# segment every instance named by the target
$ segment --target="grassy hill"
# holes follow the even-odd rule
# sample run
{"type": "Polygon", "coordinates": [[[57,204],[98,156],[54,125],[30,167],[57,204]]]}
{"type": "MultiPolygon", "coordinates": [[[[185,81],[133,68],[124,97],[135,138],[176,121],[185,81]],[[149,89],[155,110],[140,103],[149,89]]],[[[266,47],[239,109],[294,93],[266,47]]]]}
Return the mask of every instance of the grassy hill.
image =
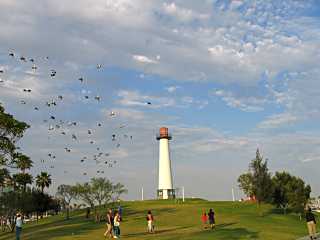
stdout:
{"type": "MultiPolygon", "coordinates": [[[[300,221],[298,216],[294,214],[283,215],[274,211],[270,205],[262,205],[258,211],[257,204],[232,202],[213,202],[197,199],[192,200],[188,199],[185,203],[178,204],[173,201],[161,201],[157,200],[151,201],[122,202],[124,220],[121,225],[121,234],[123,239],[135,240],[152,239],[166,240],[173,239],[181,239],[188,240],[195,239],[199,240],[210,239],[226,239],[239,240],[244,239],[283,240],[292,240],[302,236],[306,235],[306,228],[304,220],[300,221]],[[209,208],[213,208],[216,213],[217,228],[214,230],[203,230],[200,219],[201,214],[205,209],[207,212],[209,208]],[[146,211],[150,209],[154,212],[156,228],[157,233],[152,235],[146,234],[146,211]]],[[[95,223],[91,220],[85,219],[83,211],[78,211],[73,213],[70,220],[64,220],[64,216],[60,215],[41,220],[39,223],[32,223],[24,225],[22,240],[37,240],[41,239],[52,240],[69,240],[73,239],[90,240],[95,240],[104,239],[103,235],[105,223],[95,223]]],[[[5,233],[0,233],[0,240],[9,240],[13,239],[13,234],[5,233]]]]}

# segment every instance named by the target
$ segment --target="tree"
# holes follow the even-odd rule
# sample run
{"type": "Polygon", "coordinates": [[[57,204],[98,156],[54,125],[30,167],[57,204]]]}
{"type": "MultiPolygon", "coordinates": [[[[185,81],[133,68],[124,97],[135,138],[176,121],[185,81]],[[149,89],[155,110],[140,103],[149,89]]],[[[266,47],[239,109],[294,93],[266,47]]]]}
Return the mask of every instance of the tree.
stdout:
{"type": "Polygon", "coordinates": [[[247,197],[253,197],[254,193],[253,184],[253,177],[251,173],[249,172],[250,173],[245,173],[239,176],[238,180],[239,186],[240,189],[243,190],[243,191],[247,197]]]}
{"type": "Polygon", "coordinates": [[[272,179],[274,185],[273,202],[275,205],[284,209],[284,213],[286,213],[286,209],[289,207],[296,212],[302,212],[305,205],[310,197],[311,189],[310,185],[306,185],[302,179],[297,177],[293,176],[286,172],[276,172],[275,176],[272,179]]]}
{"type": "Polygon", "coordinates": [[[96,204],[98,205],[107,204],[111,199],[115,200],[119,198],[121,194],[123,194],[127,192],[126,188],[121,183],[113,184],[111,181],[104,178],[92,178],[91,181],[83,184],[77,184],[76,187],[78,195],[78,196],[82,201],[89,205],[93,208],[96,204]]]}
{"type": "Polygon", "coordinates": [[[8,170],[9,169],[3,168],[1,169],[0,170],[0,186],[1,188],[5,187],[5,184],[8,179],[10,179],[10,174],[8,170]]]}
{"type": "Polygon", "coordinates": [[[91,185],[88,183],[81,184],[77,183],[75,187],[77,194],[77,198],[84,202],[84,203],[88,205],[92,208],[94,208],[95,204],[95,196],[93,193],[91,185]]]}
{"type": "Polygon", "coordinates": [[[31,168],[33,165],[32,166],[33,161],[27,156],[21,153],[15,153],[13,156],[13,161],[15,164],[16,168],[20,169],[22,173],[25,173],[26,170],[31,168]]]}
{"type": "Polygon", "coordinates": [[[302,212],[307,202],[310,198],[311,188],[308,184],[307,186],[304,181],[300,178],[293,176],[286,172],[276,172],[274,176],[271,179],[271,173],[269,173],[267,165],[267,161],[264,161],[258,149],[256,153],[256,158],[251,161],[249,168],[249,172],[241,175],[238,177],[239,187],[249,196],[255,196],[259,204],[262,202],[270,202],[283,209],[285,214],[288,207],[296,212],[302,212]]]}
{"type": "Polygon", "coordinates": [[[27,173],[26,174],[26,170],[31,168],[33,163],[31,159],[27,156],[21,153],[14,153],[13,156],[13,161],[12,161],[15,165],[15,167],[21,170],[21,173],[20,173],[13,175],[14,182],[20,186],[22,186],[23,191],[24,191],[25,193],[27,184],[32,184],[33,178],[31,174],[27,173]]]}
{"type": "Polygon", "coordinates": [[[244,192],[248,196],[255,197],[259,206],[261,202],[270,202],[272,194],[272,184],[271,175],[269,172],[267,165],[267,161],[264,161],[258,149],[257,148],[256,154],[256,158],[252,160],[249,166],[249,171],[246,173],[239,176],[238,180],[239,186],[244,192]]]}
{"type": "Polygon", "coordinates": [[[40,190],[33,188],[27,188],[25,192],[21,191],[21,190],[5,192],[0,195],[0,203],[1,215],[8,216],[14,216],[17,211],[23,212],[24,215],[28,215],[28,214],[36,212],[38,217],[39,213],[42,216],[45,211],[52,210],[56,211],[59,209],[59,205],[57,204],[57,200],[47,194],[42,193],[40,190]]]}
{"type": "Polygon", "coordinates": [[[111,181],[104,179],[106,178],[92,178],[91,181],[91,191],[93,196],[97,202],[99,206],[100,206],[105,203],[109,203],[107,202],[111,199],[114,188],[114,187],[111,181]]]}
{"type": "Polygon", "coordinates": [[[0,165],[7,166],[11,166],[13,163],[13,159],[16,148],[15,145],[18,140],[22,137],[24,132],[30,126],[25,123],[17,120],[11,115],[4,112],[4,108],[3,108],[0,103],[0,165]]]}
{"type": "Polygon", "coordinates": [[[96,207],[97,205],[102,206],[100,205],[107,204],[112,199],[118,199],[120,195],[127,192],[127,191],[122,184],[118,183],[114,185],[111,181],[104,178],[92,178],[90,181],[83,184],[76,184],[75,188],[77,193],[77,198],[83,202],[88,205],[94,210],[95,218],[98,222],[99,219],[96,207]]]}
{"type": "Polygon", "coordinates": [[[289,173],[285,172],[276,172],[274,177],[272,179],[274,188],[273,197],[273,202],[276,206],[281,208],[284,210],[284,214],[286,214],[286,211],[289,206],[289,203],[288,194],[290,190],[289,188],[289,184],[292,179],[292,177],[289,173]]]}
{"type": "Polygon", "coordinates": [[[258,203],[259,204],[264,201],[266,202],[270,201],[272,194],[272,184],[271,175],[269,172],[267,165],[267,161],[264,161],[259,151],[259,149],[257,149],[256,154],[256,158],[251,161],[250,166],[249,168],[252,175],[252,189],[254,196],[255,196],[258,203]]]}
{"type": "Polygon", "coordinates": [[[32,184],[33,180],[32,174],[31,176],[29,173],[18,173],[13,175],[13,180],[16,186],[17,184],[19,188],[20,187],[21,187],[24,193],[26,190],[27,184],[32,184]]]}
{"type": "MultiPolygon", "coordinates": [[[[20,191],[10,191],[8,192],[3,192],[0,196],[0,201],[1,215],[5,216],[9,218],[13,218],[13,217],[19,208],[20,191]]],[[[15,224],[12,221],[11,224],[11,230],[14,231],[15,224]]]]}
{"type": "Polygon", "coordinates": [[[44,192],[44,188],[49,188],[49,186],[50,186],[52,182],[51,177],[51,175],[46,172],[41,172],[38,176],[37,174],[36,181],[36,186],[40,188],[42,193],[44,192]]]}
{"type": "Polygon", "coordinates": [[[37,220],[39,215],[39,213],[41,218],[43,217],[43,213],[44,213],[50,209],[50,204],[52,200],[53,202],[53,198],[49,196],[49,195],[42,192],[37,189],[33,189],[32,193],[33,205],[34,210],[37,214],[37,220]]]}
{"type": "Polygon", "coordinates": [[[56,197],[61,200],[63,205],[66,210],[67,215],[66,218],[68,219],[70,218],[69,214],[70,210],[70,204],[73,199],[77,196],[77,190],[74,186],[62,184],[63,185],[58,186],[57,190],[56,197]]]}
{"type": "MultiPolygon", "coordinates": [[[[6,180],[10,179],[9,171],[5,167],[13,167],[20,168],[23,173],[32,166],[32,161],[26,156],[20,153],[17,153],[16,150],[17,149],[15,145],[20,138],[22,138],[24,132],[30,126],[25,123],[18,121],[11,115],[4,112],[4,108],[0,105],[0,165],[1,169],[0,178],[0,183],[3,187],[6,181],[6,180]]],[[[32,183],[32,176],[29,174],[15,175],[15,182],[23,186],[24,191],[27,184],[32,183]]]]}
{"type": "Polygon", "coordinates": [[[86,182],[87,183],[81,184],[77,183],[75,187],[77,192],[77,198],[87,205],[89,205],[91,209],[93,209],[94,210],[95,220],[98,221],[97,210],[95,206],[96,205],[95,202],[97,200],[97,196],[99,200],[102,197],[99,197],[97,193],[93,191],[98,191],[96,190],[99,188],[97,188],[94,190],[90,183],[86,182]]]}
{"type": "Polygon", "coordinates": [[[13,217],[16,211],[23,211],[25,214],[33,211],[41,212],[46,211],[49,207],[48,203],[52,201],[52,198],[48,195],[41,193],[37,190],[34,190],[27,187],[28,184],[32,184],[33,176],[25,171],[32,167],[32,160],[27,156],[22,153],[17,152],[16,142],[23,137],[24,132],[29,128],[29,125],[23,122],[17,120],[11,115],[6,113],[0,103],[0,186],[4,187],[8,186],[13,188],[13,190],[8,187],[8,191],[2,192],[0,196],[0,204],[1,212],[5,212],[6,215],[13,217]],[[20,169],[20,172],[15,174],[11,177],[7,168],[15,168],[20,169]]]}
{"type": "Polygon", "coordinates": [[[112,189],[114,196],[114,201],[119,199],[121,195],[127,193],[128,191],[123,184],[119,183],[118,183],[114,185],[113,186],[113,191],[112,189]]]}

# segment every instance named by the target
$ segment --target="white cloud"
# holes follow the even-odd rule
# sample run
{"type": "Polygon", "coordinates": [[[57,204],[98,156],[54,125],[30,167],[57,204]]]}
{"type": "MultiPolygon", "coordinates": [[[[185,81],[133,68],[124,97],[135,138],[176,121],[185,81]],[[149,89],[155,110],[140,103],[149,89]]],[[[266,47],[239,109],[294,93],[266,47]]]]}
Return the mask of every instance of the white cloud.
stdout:
{"type": "Polygon", "coordinates": [[[280,113],[282,114],[278,114],[271,116],[266,120],[265,120],[258,125],[258,128],[267,129],[273,128],[277,128],[283,126],[287,126],[295,123],[299,120],[297,116],[292,115],[289,113],[280,113]]]}
{"type": "Polygon", "coordinates": [[[190,96],[183,96],[181,99],[181,104],[180,106],[184,108],[184,107],[188,107],[193,106],[199,108],[197,109],[202,109],[208,105],[209,103],[209,101],[207,100],[200,100],[190,96]]]}
{"type": "Polygon", "coordinates": [[[207,14],[202,14],[194,11],[190,9],[184,8],[176,5],[174,2],[168,3],[164,2],[163,5],[164,12],[172,16],[176,17],[179,21],[186,22],[191,21],[197,19],[209,19],[210,16],[207,14]]]}
{"type": "Polygon", "coordinates": [[[124,106],[143,106],[152,108],[173,107],[177,104],[173,98],[171,98],[155,96],[144,95],[137,91],[120,90],[117,95],[120,97],[120,100],[116,101],[120,104],[124,106]],[[150,104],[147,103],[152,103],[150,104]]]}
{"type": "Polygon", "coordinates": [[[245,138],[236,138],[238,137],[231,139],[226,137],[224,138],[218,138],[210,140],[206,140],[193,143],[192,148],[196,151],[204,153],[205,152],[213,152],[220,151],[224,149],[228,151],[233,151],[231,150],[237,149],[239,150],[244,148],[249,144],[249,140],[245,138]]]}
{"type": "Polygon", "coordinates": [[[250,97],[240,96],[235,96],[232,92],[223,90],[219,89],[221,90],[214,90],[213,94],[221,98],[221,100],[225,102],[230,107],[239,109],[246,112],[255,112],[262,111],[264,108],[264,104],[266,104],[267,100],[265,97],[260,98],[249,96],[250,97]]]}
{"type": "Polygon", "coordinates": [[[183,103],[190,104],[194,103],[194,98],[190,96],[184,96],[186,97],[182,97],[182,99],[181,99],[183,103]]]}
{"type": "Polygon", "coordinates": [[[286,113],[289,115],[298,117],[297,121],[306,120],[316,120],[320,118],[320,109],[317,103],[320,99],[320,92],[317,86],[319,82],[319,69],[314,69],[306,72],[302,71],[300,72],[291,72],[287,73],[282,76],[277,78],[270,81],[270,85],[267,86],[271,98],[274,103],[284,108],[286,113]]]}
{"type": "Polygon", "coordinates": [[[229,56],[237,59],[239,62],[241,58],[244,57],[244,52],[239,51],[235,51],[237,50],[231,48],[231,49],[226,48],[220,45],[216,45],[216,46],[208,48],[208,52],[215,57],[224,56],[230,55],[229,56]]]}
{"type": "Polygon", "coordinates": [[[232,0],[231,3],[230,8],[232,9],[236,9],[243,5],[243,1],[239,0],[232,0]]]}
{"type": "Polygon", "coordinates": [[[165,89],[170,93],[173,93],[177,91],[177,89],[181,88],[178,86],[170,86],[165,89]]]}
{"type": "Polygon", "coordinates": [[[145,56],[141,55],[133,55],[133,59],[138,62],[143,63],[157,63],[157,61],[155,60],[153,60],[145,56]]]}
{"type": "Polygon", "coordinates": [[[2,97],[13,97],[23,99],[33,100],[38,99],[36,100],[44,99],[48,90],[48,89],[51,84],[49,83],[44,82],[41,80],[41,76],[37,75],[32,75],[27,72],[26,71],[26,75],[24,75],[16,73],[18,75],[12,75],[8,76],[3,79],[3,83],[1,85],[1,93],[2,97]],[[23,89],[30,89],[33,91],[29,93],[24,92],[23,89]]]}
{"type": "Polygon", "coordinates": [[[315,156],[313,157],[303,158],[305,159],[301,160],[301,162],[306,163],[314,161],[319,161],[320,159],[320,157],[319,156],[315,156]]]}
{"type": "MultiPolygon", "coordinates": [[[[236,82],[241,85],[256,85],[261,75],[267,70],[276,74],[285,70],[291,70],[316,67],[316,61],[319,57],[317,44],[319,37],[316,21],[297,16],[293,13],[309,6],[307,3],[303,5],[290,1],[285,4],[267,3],[260,1],[256,4],[247,1],[240,9],[232,7],[227,12],[225,7],[219,7],[219,2],[214,3],[207,1],[194,3],[190,1],[178,2],[146,1],[139,0],[133,1],[125,0],[107,1],[99,0],[92,3],[82,0],[78,0],[76,7],[73,1],[68,0],[61,4],[44,0],[41,4],[32,4],[32,2],[13,1],[13,4],[1,3],[1,28],[5,34],[1,34],[1,46],[6,49],[17,48],[27,53],[33,52],[37,56],[51,55],[61,60],[87,64],[103,58],[105,67],[109,65],[141,70],[180,80],[222,82],[227,84],[236,82]],[[26,46],[23,42],[31,42],[40,47],[31,50],[30,46],[26,46]],[[272,26],[258,22],[263,17],[272,22],[272,26]],[[73,31],[69,32],[64,29],[66,21],[72,26],[73,31]],[[58,20],[51,26],[47,21],[47,16],[58,20]],[[162,14],[171,16],[178,21],[168,21],[162,14]],[[148,69],[134,62],[149,64],[148,69]],[[13,13],[20,18],[13,18],[9,13],[13,13]],[[244,16],[251,8],[253,13],[244,16]],[[294,29],[299,29],[299,35],[295,33],[294,29]],[[142,52],[133,56],[129,53],[142,52]],[[50,27],[50,33],[43,34],[50,27]],[[157,57],[161,53],[161,63],[157,57]],[[174,29],[180,34],[174,34],[174,29]],[[180,21],[185,22],[182,26],[180,21]]],[[[231,5],[239,5],[241,1],[232,1],[231,5]]]]}
{"type": "Polygon", "coordinates": [[[102,111],[105,117],[111,118],[110,117],[110,113],[113,112],[115,113],[115,116],[113,116],[117,119],[128,120],[134,120],[138,121],[146,119],[146,116],[144,112],[128,108],[114,108],[111,110],[107,109],[103,109],[102,111]]]}
{"type": "Polygon", "coordinates": [[[120,148],[115,150],[114,149],[111,153],[112,158],[117,159],[125,159],[129,157],[129,154],[127,150],[122,148],[120,149],[120,148]]]}

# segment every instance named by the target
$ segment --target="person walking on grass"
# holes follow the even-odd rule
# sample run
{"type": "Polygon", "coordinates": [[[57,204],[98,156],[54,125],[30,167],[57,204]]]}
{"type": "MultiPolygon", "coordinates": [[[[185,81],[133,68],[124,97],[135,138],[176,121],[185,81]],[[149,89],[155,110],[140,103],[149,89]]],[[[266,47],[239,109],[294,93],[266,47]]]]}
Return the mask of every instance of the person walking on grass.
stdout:
{"type": "Polygon", "coordinates": [[[211,229],[214,229],[215,227],[215,214],[213,210],[211,209],[210,209],[208,214],[209,222],[211,229]]]}
{"type": "Polygon", "coordinates": [[[23,222],[22,217],[20,213],[18,213],[16,217],[16,240],[20,240],[21,230],[22,232],[22,226],[23,222]]]}
{"type": "Polygon", "coordinates": [[[147,216],[147,225],[148,233],[155,233],[154,228],[154,218],[151,211],[149,209],[147,216]]]}
{"type": "Polygon", "coordinates": [[[306,213],[306,219],[309,235],[311,240],[317,239],[316,234],[316,220],[314,215],[311,210],[311,208],[308,208],[307,212],[306,213]]]}
{"type": "Polygon", "coordinates": [[[1,228],[2,232],[5,232],[6,228],[6,220],[4,216],[1,216],[1,228]]]}
{"type": "Polygon", "coordinates": [[[203,224],[203,228],[206,229],[207,229],[208,217],[206,213],[204,212],[201,217],[202,222],[203,224]]]}
{"type": "Polygon", "coordinates": [[[105,237],[109,236],[111,238],[115,237],[113,235],[113,222],[114,222],[112,211],[110,208],[107,212],[106,219],[106,224],[107,228],[104,234],[105,237]]]}
{"type": "Polygon", "coordinates": [[[114,238],[120,238],[120,216],[118,212],[116,210],[114,218],[114,238]]]}
{"type": "Polygon", "coordinates": [[[90,207],[87,207],[86,212],[86,219],[89,219],[90,217],[90,207]]]}
{"type": "Polygon", "coordinates": [[[12,226],[11,221],[9,216],[7,216],[6,221],[6,227],[5,232],[7,228],[9,232],[10,232],[14,231],[12,230],[12,226]]]}
{"type": "Polygon", "coordinates": [[[118,210],[119,215],[120,217],[120,221],[122,221],[122,209],[121,205],[119,205],[118,210]]]}

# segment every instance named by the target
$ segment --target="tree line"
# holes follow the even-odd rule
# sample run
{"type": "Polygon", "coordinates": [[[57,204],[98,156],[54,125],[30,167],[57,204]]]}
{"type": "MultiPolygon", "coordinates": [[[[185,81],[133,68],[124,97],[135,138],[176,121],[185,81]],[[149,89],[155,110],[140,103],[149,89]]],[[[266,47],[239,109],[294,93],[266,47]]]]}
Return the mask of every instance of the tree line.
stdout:
{"type": "Polygon", "coordinates": [[[72,206],[72,201],[76,201],[81,202],[84,206],[88,206],[94,211],[95,219],[96,221],[100,221],[100,215],[96,208],[99,206],[106,206],[107,204],[116,202],[122,194],[127,193],[127,189],[125,189],[124,185],[120,183],[114,183],[107,179],[99,177],[101,178],[93,178],[88,182],[82,184],[78,183],[74,185],[65,185],[65,184],[58,186],[56,196],[56,198],[60,200],[62,207],[66,213],[66,218],[69,219],[70,215],[70,210],[72,206]]]}
{"type": "Polygon", "coordinates": [[[256,157],[251,162],[249,166],[249,171],[239,176],[238,180],[239,186],[248,197],[256,200],[259,205],[262,202],[274,204],[277,207],[282,209],[285,214],[288,209],[301,214],[304,210],[307,203],[310,198],[311,191],[311,187],[304,182],[301,178],[294,176],[287,172],[277,172],[273,175],[269,172],[267,159],[265,161],[258,148],[256,152],[256,157]]]}
{"type": "Polygon", "coordinates": [[[30,127],[26,122],[19,121],[5,111],[0,103],[0,215],[10,219],[14,219],[14,216],[17,211],[21,211],[26,215],[33,213],[40,215],[49,210],[57,211],[59,208],[59,202],[54,198],[45,193],[44,194],[44,189],[49,187],[52,182],[51,176],[46,172],[42,172],[34,178],[29,171],[33,166],[33,161],[26,155],[20,152],[20,148],[16,146],[18,142],[23,136],[24,132],[30,127]],[[35,182],[35,188],[30,187],[35,182]]]}

